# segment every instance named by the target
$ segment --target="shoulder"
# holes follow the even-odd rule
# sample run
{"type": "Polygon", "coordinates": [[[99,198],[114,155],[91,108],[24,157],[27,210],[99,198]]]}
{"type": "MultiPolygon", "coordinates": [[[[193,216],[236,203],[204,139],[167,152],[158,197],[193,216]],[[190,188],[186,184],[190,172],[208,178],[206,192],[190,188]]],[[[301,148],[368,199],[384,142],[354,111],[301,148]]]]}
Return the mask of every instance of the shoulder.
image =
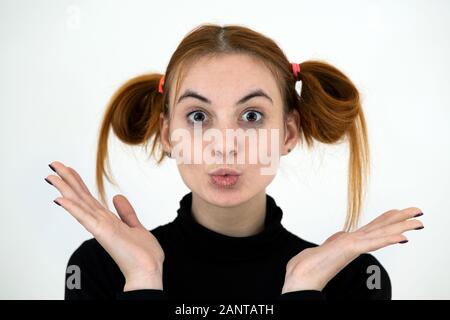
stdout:
{"type": "Polygon", "coordinates": [[[65,282],[65,300],[94,299],[113,299],[116,291],[123,287],[124,281],[123,275],[115,262],[95,238],[91,238],[82,242],[72,253],[67,263],[65,282]]]}
{"type": "Polygon", "coordinates": [[[283,245],[283,249],[287,251],[286,258],[289,259],[296,255],[304,249],[318,246],[318,244],[308,241],[300,237],[283,227],[284,231],[283,233],[285,236],[286,241],[283,245]]]}
{"type": "Polygon", "coordinates": [[[324,289],[327,298],[334,299],[358,299],[373,300],[375,299],[390,300],[392,296],[392,292],[391,281],[388,272],[376,257],[368,252],[360,255],[339,272],[327,285],[324,289]]]}
{"type": "Polygon", "coordinates": [[[108,262],[114,262],[106,251],[95,238],[91,238],[82,242],[74,251],[71,255],[69,259],[69,263],[86,264],[90,262],[97,262],[101,261],[108,262]]]}
{"type": "Polygon", "coordinates": [[[290,243],[291,244],[299,248],[307,248],[314,247],[318,246],[318,244],[306,240],[293,233],[285,228],[285,232],[287,235],[288,240],[290,243]]]}
{"type": "Polygon", "coordinates": [[[173,223],[173,221],[172,221],[156,227],[152,229],[149,230],[157,239],[159,243],[163,246],[167,240],[168,236],[171,231],[173,223]]]}
{"type": "Polygon", "coordinates": [[[122,281],[122,274],[118,266],[109,254],[94,237],[84,241],[74,250],[69,259],[66,267],[74,270],[74,267],[80,270],[83,279],[89,278],[93,280],[97,279],[98,281],[115,279],[114,280],[122,281]]]}
{"type": "Polygon", "coordinates": [[[95,238],[91,238],[89,239],[84,241],[74,250],[69,259],[69,263],[82,262],[84,262],[88,260],[95,259],[99,258],[98,253],[102,254],[102,248],[95,238]]]}

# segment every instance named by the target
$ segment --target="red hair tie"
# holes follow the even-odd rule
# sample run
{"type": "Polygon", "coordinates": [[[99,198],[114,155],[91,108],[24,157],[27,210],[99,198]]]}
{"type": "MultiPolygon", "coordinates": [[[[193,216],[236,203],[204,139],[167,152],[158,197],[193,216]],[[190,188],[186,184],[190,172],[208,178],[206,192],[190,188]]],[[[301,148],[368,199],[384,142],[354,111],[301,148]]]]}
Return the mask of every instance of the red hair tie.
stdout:
{"type": "Polygon", "coordinates": [[[159,87],[158,89],[159,93],[163,93],[163,86],[165,78],[164,74],[160,79],[159,83],[159,87]]]}
{"type": "Polygon", "coordinates": [[[292,70],[294,74],[296,82],[295,83],[295,89],[297,93],[300,97],[301,94],[302,88],[302,83],[301,79],[299,82],[298,74],[300,73],[300,65],[297,63],[291,63],[292,67],[292,70]]]}
{"type": "Polygon", "coordinates": [[[296,79],[298,79],[298,75],[300,72],[300,65],[297,63],[291,63],[292,67],[292,70],[294,74],[296,79]]]}

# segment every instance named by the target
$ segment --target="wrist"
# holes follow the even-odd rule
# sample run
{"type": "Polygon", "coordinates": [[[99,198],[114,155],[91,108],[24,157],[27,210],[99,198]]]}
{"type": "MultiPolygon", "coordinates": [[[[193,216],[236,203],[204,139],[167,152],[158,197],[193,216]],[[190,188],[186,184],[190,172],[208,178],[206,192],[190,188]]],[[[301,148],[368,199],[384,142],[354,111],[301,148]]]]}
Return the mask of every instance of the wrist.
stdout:
{"type": "Polygon", "coordinates": [[[136,274],[126,277],[124,288],[124,292],[128,291],[146,289],[154,289],[163,290],[162,273],[149,273],[147,274],[139,274],[141,275],[136,274]]]}
{"type": "Polygon", "coordinates": [[[295,267],[297,268],[287,270],[285,276],[285,280],[282,289],[282,294],[293,291],[309,290],[313,290],[322,291],[326,283],[323,283],[317,273],[319,273],[314,271],[310,272],[304,272],[303,268],[295,267]]]}
{"type": "Polygon", "coordinates": [[[283,294],[289,292],[297,291],[308,290],[322,291],[323,287],[323,286],[316,284],[316,285],[309,283],[298,283],[300,282],[293,283],[288,281],[283,285],[281,294],[283,294]]]}

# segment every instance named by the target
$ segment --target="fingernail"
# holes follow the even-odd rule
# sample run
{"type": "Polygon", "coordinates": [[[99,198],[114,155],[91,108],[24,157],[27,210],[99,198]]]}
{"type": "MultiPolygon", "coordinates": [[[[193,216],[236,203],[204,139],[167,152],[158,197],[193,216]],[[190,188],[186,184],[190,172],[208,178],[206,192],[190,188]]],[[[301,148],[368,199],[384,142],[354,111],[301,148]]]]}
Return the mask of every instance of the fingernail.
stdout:
{"type": "Polygon", "coordinates": [[[61,205],[57,200],[53,200],[57,205],[61,206],[61,205]]]}
{"type": "Polygon", "coordinates": [[[420,226],[416,228],[415,229],[415,230],[419,230],[424,228],[424,226],[420,226]]]}
{"type": "Polygon", "coordinates": [[[52,165],[50,163],[49,166],[51,169],[51,171],[52,169],[55,173],[56,171],[52,165]]]}
{"type": "Polygon", "coordinates": [[[399,243],[403,244],[408,242],[410,240],[405,240],[398,242],[399,243]]]}
{"type": "Polygon", "coordinates": [[[413,217],[418,217],[423,215],[423,213],[421,212],[417,214],[413,217]]]}
{"type": "Polygon", "coordinates": [[[44,178],[46,182],[47,181],[50,185],[54,185],[46,178],[44,178]]]}

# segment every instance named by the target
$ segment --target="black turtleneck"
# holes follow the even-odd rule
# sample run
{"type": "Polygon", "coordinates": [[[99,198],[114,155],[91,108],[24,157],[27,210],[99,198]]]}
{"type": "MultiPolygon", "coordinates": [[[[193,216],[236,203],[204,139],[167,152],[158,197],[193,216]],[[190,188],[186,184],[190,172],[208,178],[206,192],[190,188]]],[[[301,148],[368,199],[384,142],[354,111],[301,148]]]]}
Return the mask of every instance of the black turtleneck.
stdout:
{"type": "MultiPolygon", "coordinates": [[[[94,238],[85,241],[73,252],[67,266],[76,265],[80,268],[81,288],[65,289],[65,299],[201,299],[205,300],[226,298],[243,299],[328,299],[332,300],[343,299],[391,299],[391,283],[387,272],[375,257],[368,253],[360,255],[331,279],[322,291],[308,290],[289,292],[281,295],[285,274],[286,265],[291,258],[306,248],[318,245],[302,239],[285,229],[281,223],[283,212],[271,196],[266,195],[266,208],[265,227],[259,234],[243,237],[232,237],[215,232],[198,223],[191,213],[192,191],[181,199],[176,218],[171,222],[157,227],[150,231],[156,237],[165,253],[163,268],[163,290],[146,289],[123,292],[125,280],[116,263],[94,238]],[[379,286],[370,286],[373,269],[379,270],[379,286]]],[[[71,275],[69,271],[66,275],[66,282],[71,275]]]]}

